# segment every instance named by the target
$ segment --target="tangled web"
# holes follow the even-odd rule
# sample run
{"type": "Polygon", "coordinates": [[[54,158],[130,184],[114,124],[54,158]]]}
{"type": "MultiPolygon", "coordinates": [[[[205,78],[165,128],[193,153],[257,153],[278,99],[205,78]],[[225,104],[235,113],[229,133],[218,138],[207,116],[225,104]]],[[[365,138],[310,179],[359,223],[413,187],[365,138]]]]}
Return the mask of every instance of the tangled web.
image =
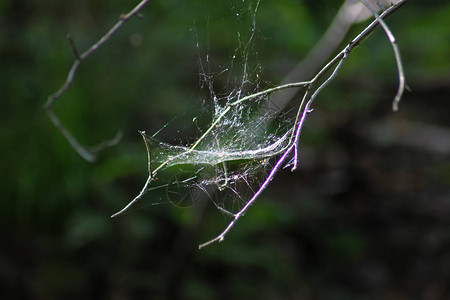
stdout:
{"type": "Polygon", "coordinates": [[[257,52],[253,48],[253,40],[256,34],[256,17],[259,1],[247,5],[244,1],[237,1],[238,5],[233,5],[231,9],[237,21],[241,23],[249,23],[244,32],[238,29],[236,34],[237,46],[231,54],[231,63],[217,73],[212,71],[209,52],[202,58],[201,49],[198,43],[200,76],[200,84],[210,104],[208,113],[211,119],[210,123],[201,136],[192,144],[188,146],[172,145],[159,141],[154,137],[141,132],[149,152],[150,170],[154,182],[147,191],[161,190],[162,200],[181,206],[189,205],[207,197],[224,213],[232,215],[248,201],[248,196],[255,192],[254,188],[264,180],[271,165],[271,159],[285,151],[291,138],[292,117],[288,113],[264,109],[270,93],[257,93],[261,85],[261,69],[256,60],[257,52]],[[216,86],[223,86],[223,91],[218,91],[216,86]]]}
{"type": "MultiPolygon", "coordinates": [[[[210,199],[220,211],[232,217],[228,226],[215,238],[201,245],[200,248],[223,239],[228,232],[265,189],[278,171],[282,168],[290,167],[295,170],[298,164],[299,139],[305,119],[312,111],[311,106],[318,95],[336,76],[352,50],[380,24],[390,38],[392,34],[382,19],[400,7],[404,2],[392,5],[379,15],[374,11],[375,19],[340,52],[332,59],[309,81],[292,83],[268,88],[261,90],[260,67],[250,63],[250,54],[258,54],[251,48],[256,30],[256,14],[258,10],[259,0],[249,5],[243,0],[231,8],[240,22],[245,14],[251,25],[246,32],[237,30],[238,45],[233,52],[231,62],[228,67],[217,73],[211,72],[209,54],[206,55],[206,63],[200,58],[200,82],[211,103],[211,120],[208,126],[192,144],[186,146],[172,145],[159,141],[155,138],[156,134],[150,136],[141,131],[148,154],[148,178],[140,193],[127,206],[117,213],[113,217],[126,212],[149,192],[160,193],[158,197],[176,205],[185,206],[202,199],[210,199]],[[303,99],[296,109],[275,109],[270,97],[277,91],[295,87],[304,87],[303,99]],[[217,92],[216,83],[217,78],[225,78],[224,91],[217,92]]],[[[396,57],[399,71],[400,86],[393,103],[394,111],[403,92],[402,82],[404,78],[400,59],[396,57]]],[[[392,43],[396,55],[399,49],[392,43]]]]}

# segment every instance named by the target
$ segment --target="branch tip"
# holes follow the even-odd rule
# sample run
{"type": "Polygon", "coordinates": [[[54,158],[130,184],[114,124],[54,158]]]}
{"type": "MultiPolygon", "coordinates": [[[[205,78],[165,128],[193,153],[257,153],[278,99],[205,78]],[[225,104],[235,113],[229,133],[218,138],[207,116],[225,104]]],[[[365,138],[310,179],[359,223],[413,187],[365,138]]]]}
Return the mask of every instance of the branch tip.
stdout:
{"type": "Polygon", "coordinates": [[[80,61],[81,59],[81,58],[77,49],[74,42],[71,34],[70,33],[66,35],[67,38],[71,47],[73,53],[75,58],[76,58],[76,60],[80,61]]]}
{"type": "Polygon", "coordinates": [[[121,214],[122,214],[122,211],[120,211],[110,216],[110,218],[115,218],[121,214]]]}

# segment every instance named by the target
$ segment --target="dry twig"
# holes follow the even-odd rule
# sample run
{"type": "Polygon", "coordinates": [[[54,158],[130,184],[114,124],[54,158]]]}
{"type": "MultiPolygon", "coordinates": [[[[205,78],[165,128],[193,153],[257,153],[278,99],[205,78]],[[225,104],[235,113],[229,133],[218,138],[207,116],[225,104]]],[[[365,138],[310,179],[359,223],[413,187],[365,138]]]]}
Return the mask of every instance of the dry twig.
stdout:
{"type": "Polygon", "coordinates": [[[397,65],[399,82],[398,89],[392,104],[393,111],[398,111],[398,105],[401,99],[405,89],[405,78],[402,61],[399,48],[397,44],[396,39],[386,23],[384,21],[378,14],[376,9],[371,6],[367,0],[360,0],[369,10],[374,16],[381,26],[385,32],[393,49],[395,60],[397,65]]]}
{"type": "Polygon", "coordinates": [[[72,134],[62,123],[58,116],[53,112],[53,103],[64,94],[71,85],[75,75],[82,61],[86,59],[89,56],[113,36],[120,27],[133,16],[138,15],[143,6],[147,4],[150,0],[141,0],[130,12],[121,15],[119,19],[111,29],[94,44],[83,53],[79,54],[71,35],[67,36],[70,45],[75,58],[75,59],[69,71],[65,82],[57,91],[49,96],[44,106],[50,119],[55,126],[64,136],[77,153],[86,160],[93,163],[96,159],[96,152],[115,145],[120,141],[122,134],[120,130],[113,139],[103,142],[96,146],[88,148],[79,143],[77,139],[72,134]]]}

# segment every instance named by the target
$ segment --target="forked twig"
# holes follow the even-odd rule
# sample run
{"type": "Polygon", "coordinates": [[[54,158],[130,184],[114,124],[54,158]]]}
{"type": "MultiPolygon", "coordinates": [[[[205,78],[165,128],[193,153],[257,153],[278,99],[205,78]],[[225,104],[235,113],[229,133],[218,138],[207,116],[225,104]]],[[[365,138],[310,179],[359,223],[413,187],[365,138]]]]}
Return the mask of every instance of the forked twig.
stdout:
{"type": "MultiPolygon", "coordinates": [[[[300,108],[299,111],[302,111],[300,121],[295,123],[296,127],[294,138],[291,142],[290,145],[278,160],[270,172],[268,176],[252,197],[240,211],[233,215],[234,219],[227,226],[224,231],[214,238],[204,243],[199,245],[199,249],[216,242],[222,242],[227,234],[235,224],[245,213],[267,187],[274,177],[277,172],[292,152],[294,150],[294,166],[292,172],[297,166],[298,143],[301,132],[306,116],[310,112],[310,108],[313,102],[322,89],[334,79],[348,56],[348,53],[345,48],[344,56],[343,56],[331,74],[316,90],[310,98],[303,109],[300,108]]],[[[310,85],[320,78],[318,77],[310,81],[310,85]]]]}
{"type": "Polygon", "coordinates": [[[64,136],[77,153],[86,160],[93,163],[96,159],[96,152],[108,147],[114,146],[120,141],[121,135],[121,131],[112,139],[102,143],[89,149],[79,143],[77,139],[73,135],[62,123],[58,116],[53,112],[53,103],[64,94],[71,85],[78,68],[83,60],[85,59],[111,38],[122,25],[134,15],[138,15],[143,6],[149,2],[149,0],[141,0],[130,12],[121,15],[119,19],[111,29],[94,44],[80,55],[70,34],[67,37],[70,45],[75,58],[75,59],[69,71],[65,82],[57,91],[49,96],[44,106],[50,119],[54,125],[64,136]]]}
{"type": "MultiPolygon", "coordinates": [[[[329,26],[315,45],[309,52],[283,79],[282,83],[294,82],[312,77],[322,67],[335,51],[342,43],[348,34],[348,32],[353,25],[359,23],[364,22],[372,16],[371,12],[365,9],[365,5],[357,0],[345,0],[339,9],[329,26]]],[[[261,108],[261,116],[267,111],[282,111],[292,99],[300,90],[300,88],[293,88],[276,94],[269,99],[267,105],[261,108]]],[[[369,0],[370,3],[377,2],[386,5],[390,3],[390,0],[369,0]]]]}
{"type": "MultiPolygon", "coordinates": [[[[256,93],[239,99],[229,104],[226,108],[214,121],[205,132],[187,151],[172,157],[162,163],[150,173],[143,187],[138,195],[131,201],[121,210],[110,217],[113,218],[125,213],[126,213],[131,206],[142,198],[147,192],[152,181],[153,177],[155,177],[156,173],[181,156],[193,152],[202,140],[204,140],[208,134],[212,131],[231,109],[232,107],[237,105],[247,100],[266,95],[279,90],[295,87],[301,86],[305,86],[310,84],[310,82],[301,82],[297,83],[293,83],[275,87],[262,91],[256,93]]],[[[145,136],[145,132],[139,132],[143,135],[146,146],[148,146],[145,136]]]]}
{"type": "MultiPolygon", "coordinates": [[[[273,179],[276,173],[290,154],[294,151],[294,165],[292,171],[298,166],[298,144],[305,119],[311,109],[311,105],[316,98],[320,91],[334,79],[351,51],[379,25],[383,24],[383,18],[388,16],[410,0],[403,0],[388,8],[369,25],[356,37],[313,78],[309,83],[308,88],[300,105],[298,114],[295,123],[296,128],[293,140],[290,145],[278,160],[270,172],[268,176],[253,196],[239,212],[234,215],[234,218],[220,234],[214,238],[206,242],[199,245],[199,249],[214,243],[223,241],[226,235],[266,188],[273,179]],[[309,96],[309,92],[312,86],[331,69],[335,64],[336,66],[330,76],[309,96]]],[[[401,78],[399,90],[394,100],[394,110],[403,93],[404,85],[401,78]]],[[[403,77],[404,82],[403,68],[399,68],[399,77],[403,77]]]]}
{"type": "Polygon", "coordinates": [[[147,192],[150,184],[152,181],[154,177],[154,172],[152,171],[151,164],[151,150],[146,137],[145,131],[139,131],[144,141],[145,146],[147,151],[148,167],[148,177],[144,186],[138,196],[137,196],[126,206],[120,211],[112,215],[111,218],[113,218],[121,214],[125,213],[128,209],[134,203],[139,199],[143,197],[147,192]]]}

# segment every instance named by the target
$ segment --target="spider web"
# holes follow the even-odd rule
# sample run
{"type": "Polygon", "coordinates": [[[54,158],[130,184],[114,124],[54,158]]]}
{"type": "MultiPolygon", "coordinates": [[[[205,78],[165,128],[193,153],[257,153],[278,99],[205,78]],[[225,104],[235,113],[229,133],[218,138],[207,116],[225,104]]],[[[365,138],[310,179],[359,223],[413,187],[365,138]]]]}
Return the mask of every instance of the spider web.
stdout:
{"type": "MultiPolygon", "coordinates": [[[[210,199],[222,212],[231,214],[241,208],[255,192],[254,188],[263,182],[273,163],[273,159],[286,150],[292,138],[292,116],[287,112],[282,113],[260,108],[267,103],[268,94],[258,95],[257,91],[272,85],[261,81],[262,69],[258,61],[258,53],[254,46],[258,33],[256,23],[256,17],[260,1],[232,1],[227,8],[231,14],[236,31],[234,44],[238,45],[230,53],[230,62],[224,67],[214,65],[212,55],[208,48],[204,54],[197,31],[195,29],[200,73],[200,86],[204,93],[203,105],[204,109],[203,114],[208,115],[209,123],[195,142],[187,146],[169,144],[156,140],[156,135],[150,136],[142,133],[149,153],[150,169],[152,183],[144,192],[158,192],[160,202],[169,202],[179,206],[189,206],[201,199],[210,199]]],[[[152,196],[152,204],[156,203],[152,196]]]]}
{"type": "Polygon", "coordinates": [[[125,213],[148,193],[155,191],[165,191],[165,201],[182,206],[186,200],[191,204],[202,198],[210,198],[219,210],[233,218],[222,232],[214,238],[200,245],[200,249],[213,243],[223,241],[226,235],[267,187],[278,171],[289,166],[293,172],[298,166],[299,140],[305,120],[313,110],[311,106],[321,91],[335,79],[352,50],[357,46],[379,25],[385,32],[393,49],[398,72],[399,85],[392,104],[394,112],[398,109],[398,104],[405,89],[405,78],[400,53],[394,36],[383,19],[394,12],[409,0],[402,0],[386,9],[379,15],[366,0],[360,0],[371,12],[375,19],[355,37],[310,80],[261,89],[259,76],[261,69],[257,64],[251,65],[250,54],[257,54],[252,47],[256,29],[256,16],[259,4],[259,0],[249,5],[243,0],[231,4],[231,11],[236,14],[237,20],[241,21],[240,12],[248,13],[251,26],[242,28],[250,28],[246,43],[241,30],[237,30],[238,45],[231,56],[231,63],[219,72],[212,72],[209,51],[204,62],[199,54],[200,76],[200,83],[211,103],[209,124],[192,144],[184,146],[172,145],[155,140],[156,134],[149,136],[142,132],[148,155],[148,178],[140,193],[126,206],[111,217],[125,213]],[[267,103],[271,94],[280,90],[295,87],[305,87],[300,105],[294,118],[289,116],[289,112],[272,109],[267,103]],[[217,88],[218,78],[227,78],[221,88],[217,88]],[[234,201],[227,201],[230,197],[234,201]]]}

